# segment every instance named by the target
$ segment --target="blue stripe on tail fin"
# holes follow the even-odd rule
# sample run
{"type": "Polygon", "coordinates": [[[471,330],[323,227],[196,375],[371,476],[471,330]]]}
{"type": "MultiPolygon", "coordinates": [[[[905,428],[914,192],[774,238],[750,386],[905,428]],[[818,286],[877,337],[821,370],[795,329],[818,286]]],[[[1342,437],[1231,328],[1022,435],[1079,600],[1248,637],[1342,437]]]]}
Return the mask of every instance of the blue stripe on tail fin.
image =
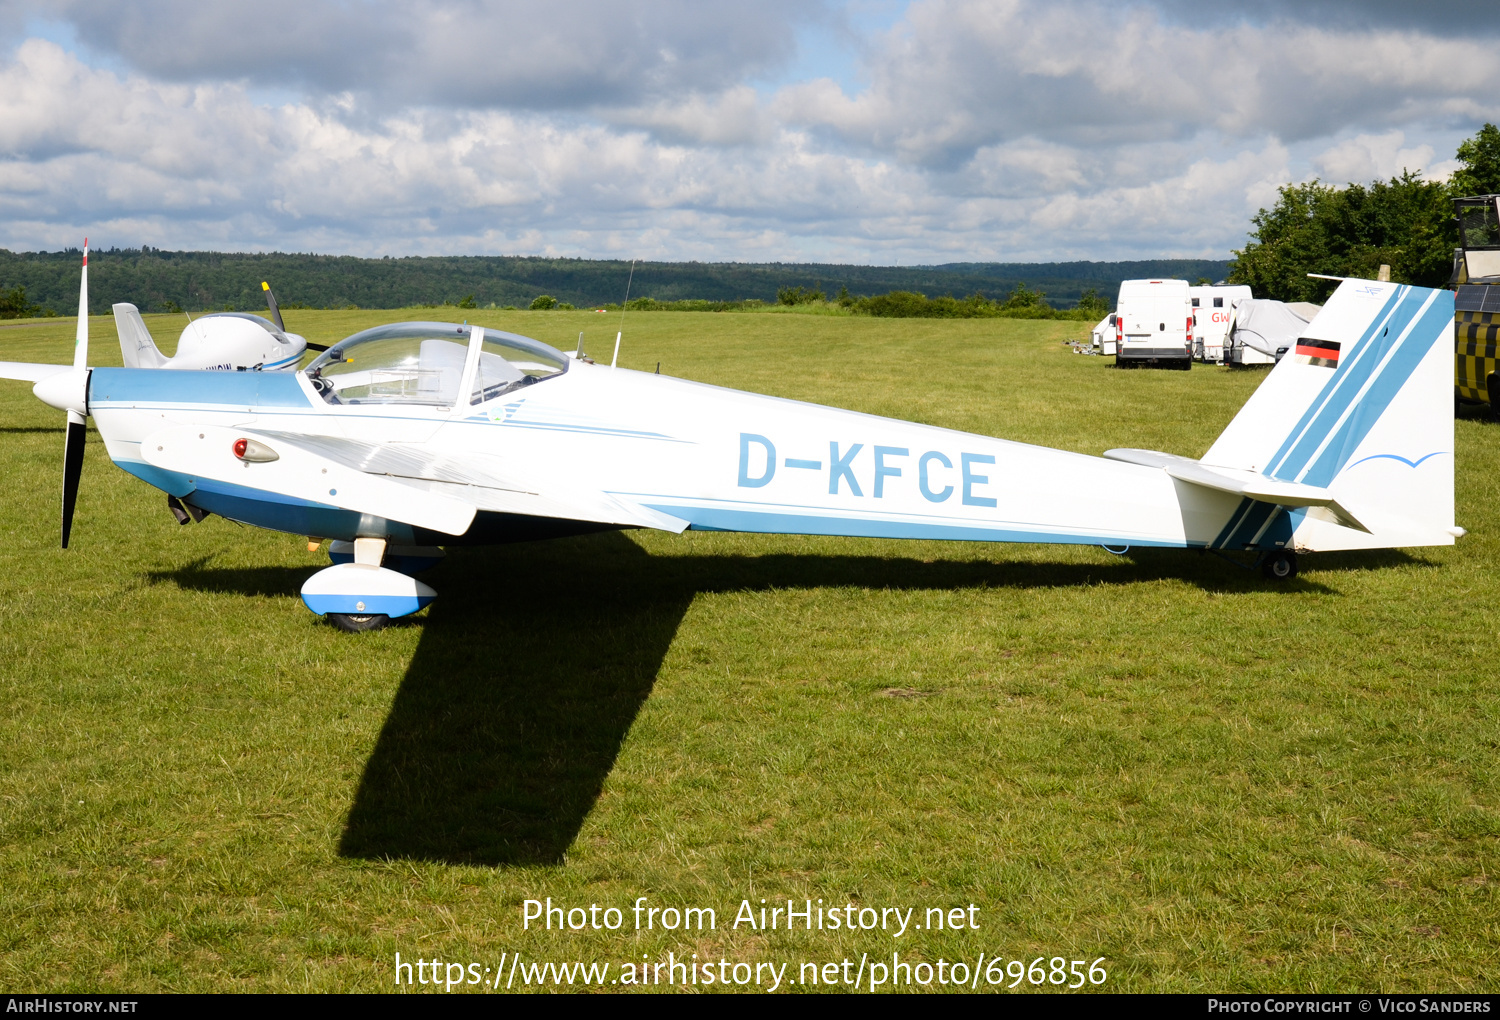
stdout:
{"type": "Polygon", "coordinates": [[[1306,411],[1263,471],[1268,477],[1326,487],[1344,466],[1431,348],[1433,331],[1445,329],[1453,317],[1451,293],[1401,286],[1389,299],[1356,344],[1353,353],[1334,370],[1326,386],[1306,411]]]}
{"type": "Polygon", "coordinates": [[[1271,503],[1244,498],[1234,512],[1228,522],[1208,547],[1216,549],[1271,549],[1285,547],[1291,540],[1295,527],[1305,513],[1304,509],[1289,510],[1271,503]]]}

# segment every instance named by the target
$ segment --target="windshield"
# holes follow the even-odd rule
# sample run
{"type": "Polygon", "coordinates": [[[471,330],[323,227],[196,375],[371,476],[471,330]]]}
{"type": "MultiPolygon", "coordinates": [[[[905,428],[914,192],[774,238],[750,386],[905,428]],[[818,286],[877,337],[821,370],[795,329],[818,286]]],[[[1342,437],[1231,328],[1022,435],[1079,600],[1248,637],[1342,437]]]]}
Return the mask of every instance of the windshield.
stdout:
{"type": "Polygon", "coordinates": [[[480,354],[469,402],[476,405],[565,371],[568,363],[567,356],[530,338],[486,329],[483,336],[480,354]]]}
{"type": "MultiPolygon", "coordinates": [[[[339,404],[413,404],[450,407],[458,403],[472,332],[470,326],[431,322],[407,322],[376,327],[350,336],[323,353],[308,366],[305,373],[327,402],[339,404]]],[[[567,371],[567,357],[544,343],[513,334],[484,330],[481,361],[471,400],[475,403],[567,371]]]]}
{"type": "Polygon", "coordinates": [[[274,333],[280,332],[278,328],[274,323],[262,316],[251,313],[239,312],[211,312],[199,317],[201,318],[222,317],[233,317],[252,321],[260,325],[269,332],[274,333]]]}
{"type": "Polygon", "coordinates": [[[1496,198],[1464,199],[1456,200],[1462,243],[1466,249],[1500,247],[1500,223],[1497,219],[1496,198]]]}
{"type": "Polygon", "coordinates": [[[211,318],[235,318],[247,320],[255,323],[264,329],[279,343],[284,345],[289,344],[293,341],[271,321],[261,316],[252,313],[234,312],[215,312],[200,316],[199,321],[211,318]]]}

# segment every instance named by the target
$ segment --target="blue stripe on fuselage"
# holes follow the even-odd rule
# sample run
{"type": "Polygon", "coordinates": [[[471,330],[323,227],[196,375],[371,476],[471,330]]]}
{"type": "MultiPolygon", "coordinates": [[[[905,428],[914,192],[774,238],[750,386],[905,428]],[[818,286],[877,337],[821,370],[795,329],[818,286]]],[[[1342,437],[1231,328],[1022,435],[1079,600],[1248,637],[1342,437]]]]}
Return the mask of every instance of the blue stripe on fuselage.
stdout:
{"type": "Polygon", "coordinates": [[[353,511],[287,496],[279,493],[215,481],[197,480],[197,487],[187,498],[195,506],[225,518],[254,526],[288,533],[348,539],[356,536],[363,515],[353,511]]]}
{"type": "Polygon", "coordinates": [[[263,363],[259,371],[279,371],[285,366],[293,364],[299,361],[304,354],[300,353],[272,362],[263,363]]]}
{"type": "Polygon", "coordinates": [[[310,407],[310,402],[300,387],[294,372],[239,372],[161,369],[97,368],[91,371],[89,389],[89,405],[153,403],[178,404],[222,404],[247,407],[310,407]]]}
{"type": "MultiPolygon", "coordinates": [[[[187,501],[203,510],[252,526],[290,533],[349,539],[355,537],[363,517],[356,512],[271,491],[218,481],[198,479],[133,460],[115,460],[117,466],[157,488],[187,501]]],[[[395,526],[410,531],[408,525],[395,526]]]]}
{"type": "Polygon", "coordinates": [[[123,470],[141,479],[151,485],[173,496],[182,497],[189,495],[195,489],[195,481],[187,475],[159,468],[141,461],[125,460],[115,460],[114,463],[123,470]]]}
{"type": "Polygon", "coordinates": [[[1212,549],[1271,549],[1282,548],[1292,541],[1293,534],[1305,515],[1305,508],[1291,509],[1244,497],[1220,533],[1208,546],[1212,549]]]}
{"type": "Polygon", "coordinates": [[[774,510],[754,510],[644,503],[648,508],[689,521],[691,530],[803,535],[967,541],[1097,545],[1102,544],[1180,548],[1200,546],[1202,542],[1174,542],[1115,535],[1086,535],[1002,527],[987,527],[980,522],[945,524],[922,521],[901,521],[785,513],[774,510]]]}

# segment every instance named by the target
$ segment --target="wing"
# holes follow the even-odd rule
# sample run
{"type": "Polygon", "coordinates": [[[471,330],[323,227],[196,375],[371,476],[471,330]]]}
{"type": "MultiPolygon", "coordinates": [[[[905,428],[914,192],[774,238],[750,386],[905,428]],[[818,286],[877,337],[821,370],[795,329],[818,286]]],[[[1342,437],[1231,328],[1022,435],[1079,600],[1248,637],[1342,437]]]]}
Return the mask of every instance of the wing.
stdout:
{"type": "Polygon", "coordinates": [[[463,502],[480,510],[682,532],[689,522],[599,490],[569,485],[554,478],[523,474],[513,466],[480,456],[466,455],[462,461],[419,446],[368,443],[340,438],[267,431],[237,433],[256,437],[274,449],[291,448],[373,478],[380,478],[414,491],[463,502]]]}
{"type": "Polygon", "coordinates": [[[141,444],[142,457],[148,464],[193,478],[264,491],[380,517],[447,534],[461,535],[469,529],[477,510],[474,504],[436,492],[429,492],[354,468],[285,442],[267,443],[276,459],[251,463],[241,460],[233,453],[236,439],[259,438],[255,433],[213,426],[189,426],[163,429],[146,437],[141,444]]]}
{"type": "Polygon", "coordinates": [[[63,372],[70,371],[73,366],[67,365],[11,362],[0,362],[0,379],[37,382],[63,372]]]}

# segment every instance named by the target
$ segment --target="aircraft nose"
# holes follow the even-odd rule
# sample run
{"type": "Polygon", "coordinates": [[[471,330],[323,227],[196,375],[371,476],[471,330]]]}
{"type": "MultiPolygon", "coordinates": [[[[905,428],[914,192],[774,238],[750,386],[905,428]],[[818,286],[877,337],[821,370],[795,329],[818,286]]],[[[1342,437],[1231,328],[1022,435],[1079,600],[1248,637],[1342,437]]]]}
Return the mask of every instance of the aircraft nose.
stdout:
{"type": "Polygon", "coordinates": [[[59,410],[73,411],[81,415],[87,414],[87,387],[89,371],[85,369],[74,369],[69,371],[55,374],[39,381],[33,387],[33,394],[43,402],[59,410]]]}

